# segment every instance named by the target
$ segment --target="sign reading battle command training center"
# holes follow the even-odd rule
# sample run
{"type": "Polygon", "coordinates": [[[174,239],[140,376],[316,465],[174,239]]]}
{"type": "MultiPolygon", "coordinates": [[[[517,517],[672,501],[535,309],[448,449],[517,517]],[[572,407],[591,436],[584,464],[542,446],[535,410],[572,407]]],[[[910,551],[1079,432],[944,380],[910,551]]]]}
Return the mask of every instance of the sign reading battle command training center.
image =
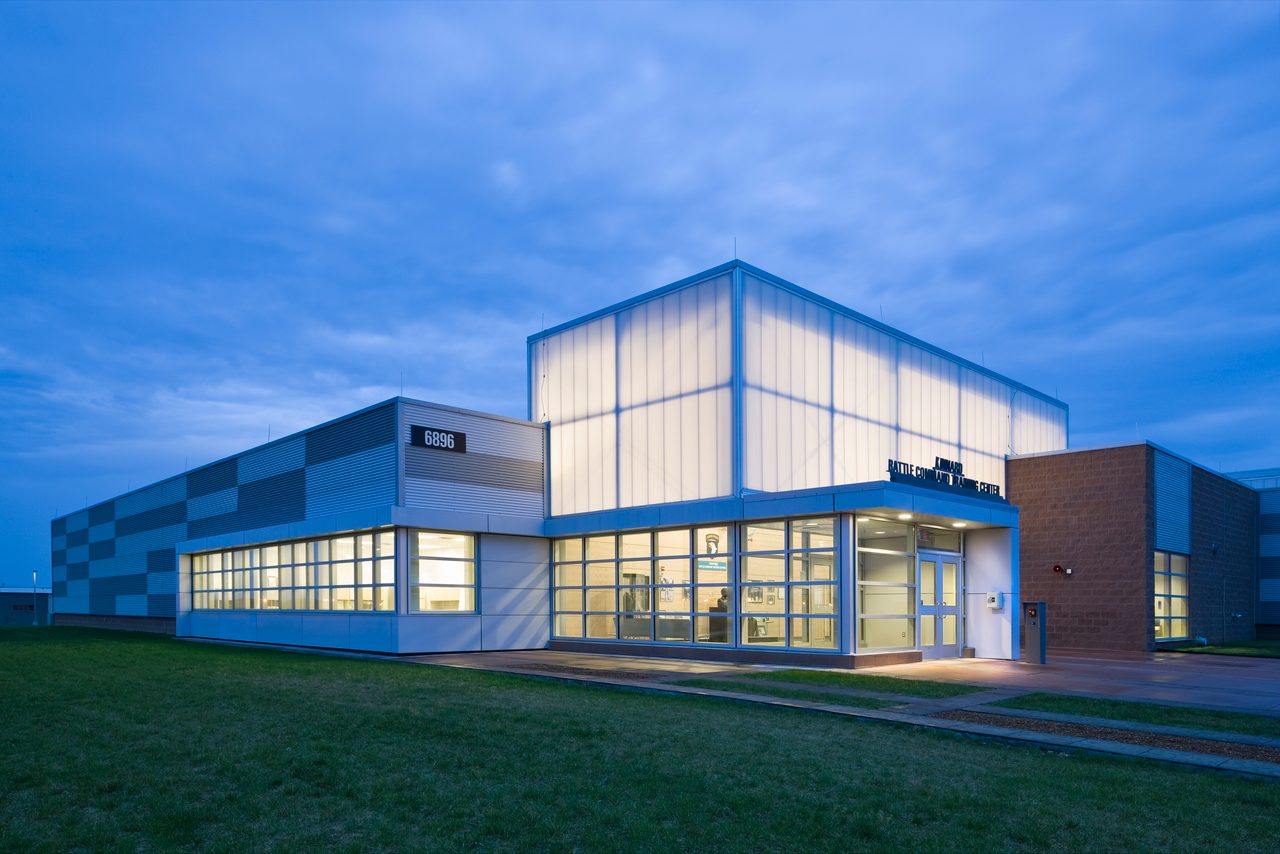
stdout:
{"type": "Polygon", "coordinates": [[[1001,494],[999,485],[964,477],[962,463],[935,456],[935,465],[931,469],[890,459],[887,464],[891,482],[914,482],[930,486],[940,486],[959,491],[975,492],[984,497],[1004,500],[1001,494]]]}

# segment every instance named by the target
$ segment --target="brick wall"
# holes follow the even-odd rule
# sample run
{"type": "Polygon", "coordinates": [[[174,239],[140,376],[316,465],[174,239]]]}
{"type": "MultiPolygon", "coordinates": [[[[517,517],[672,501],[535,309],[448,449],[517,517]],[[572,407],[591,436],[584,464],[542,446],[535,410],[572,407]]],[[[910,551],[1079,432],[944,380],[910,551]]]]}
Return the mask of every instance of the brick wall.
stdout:
{"type": "Polygon", "coordinates": [[[1151,559],[1154,538],[1153,503],[1153,453],[1147,444],[1011,460],[1007,464],[1008,499],[1020,508],[1020,593],[1023,601],[1047,602],[1047,650],[1070,649],[1144,651],[1150,647],[1152,596],[1151,559]],[[1072,568],[1072,576],[1052,572],[1054,564],[1072,568]]]}
{"type": "Polygon", "coordinates": [[[1192,507],[1192,553],[1190,557],[1190,607],[1192,635],[1205,637],[1212,643],[1254,639],[1255,633],[1257,578],[1258,519],[1257,492],[1193,465],[1191,485],[1192,507]],[[1233,618],[1233,612],[1242,616],[1233,618]]]}

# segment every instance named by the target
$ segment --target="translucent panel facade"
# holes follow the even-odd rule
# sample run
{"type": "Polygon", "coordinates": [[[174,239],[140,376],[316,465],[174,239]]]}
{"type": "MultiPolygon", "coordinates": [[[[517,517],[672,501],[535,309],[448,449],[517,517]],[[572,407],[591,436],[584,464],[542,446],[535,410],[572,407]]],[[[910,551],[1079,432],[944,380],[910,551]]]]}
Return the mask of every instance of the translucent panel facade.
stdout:
{"type": "Polygon", "coordinates": [[[1067,442],[1067,407],[806,292],[735,262],[706,280],[674,287],[530,340],[530,419],[550,422],[550,515],[560,515],[734,495],[746,490],[774,492],[886,480],[889,459],[931,468],[937,456],[962,463],[967,477],[1004,487],[1005,456],[1065,449],[1067,442]]]}
{"type": "Polygon", "coordinates": [[[530,346],[532,420],[550,421],[551,514],[556,515],[731,495],[731,364],[732,358],[730,276],[723,275],[589,321],[538,340],[530,346]]]}
{"type": "Polygon", "coordinates": [[[887,479],[886,464],[890,458],[929,467],[937,457],[960,461],[968,477],[1004,486],[1004,456],[1064,449],[1067,441],[1066,408],[820,302],[745,273],[743,289],[742,356],[743,398],[743,487],[754,490],[781,491],[887,479]]]}

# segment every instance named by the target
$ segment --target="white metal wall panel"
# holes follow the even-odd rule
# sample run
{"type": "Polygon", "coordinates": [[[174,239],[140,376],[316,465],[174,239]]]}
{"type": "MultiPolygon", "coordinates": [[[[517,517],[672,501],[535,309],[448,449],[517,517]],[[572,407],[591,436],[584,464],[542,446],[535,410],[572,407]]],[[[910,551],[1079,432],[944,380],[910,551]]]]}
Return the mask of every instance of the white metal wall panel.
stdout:
{"type": "Polygon", "coordinates": [[[536,342],[532,352],[533,418],[551,423],[549,467],[553,515],[729,495],[732,489],[732,416],[728,388],[731,381],[732,342],[730,277],[725,275],[655,298],[566,330],[536,342]]]}
{"type": "Polygon", "coordinates": [[[539,518],[545,515],[545,434],[542,427],[448,408],[406,402],[402,408],[401,440],[406,446],[404,506],[488,513],[498,513],[539,518]],[[467,437],[467,453],[461,454],[409,447],[412,425],[464,432],[467,437]]]}
{"type": "Polygon", "coordinates": [[[1189,463],[1155,449],[1154,469],[1155,491],[1155,546],[1158,550],[1189,554],[1191,549],[1190,519],[1191,503],[1191,475],[1189,463]]]}

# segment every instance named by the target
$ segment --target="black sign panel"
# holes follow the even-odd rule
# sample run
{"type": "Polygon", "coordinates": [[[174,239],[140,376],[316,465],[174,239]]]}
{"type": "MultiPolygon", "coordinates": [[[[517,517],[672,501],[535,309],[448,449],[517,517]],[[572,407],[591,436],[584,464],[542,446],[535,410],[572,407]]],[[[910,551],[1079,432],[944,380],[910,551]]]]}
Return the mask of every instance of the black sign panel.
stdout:
{"type": "Polygon", "coordinates": [[[411,425],[411,445],[421,447],[460,453],[466,453],[466,433],[431,427],[415,425],[411,425]]]}

